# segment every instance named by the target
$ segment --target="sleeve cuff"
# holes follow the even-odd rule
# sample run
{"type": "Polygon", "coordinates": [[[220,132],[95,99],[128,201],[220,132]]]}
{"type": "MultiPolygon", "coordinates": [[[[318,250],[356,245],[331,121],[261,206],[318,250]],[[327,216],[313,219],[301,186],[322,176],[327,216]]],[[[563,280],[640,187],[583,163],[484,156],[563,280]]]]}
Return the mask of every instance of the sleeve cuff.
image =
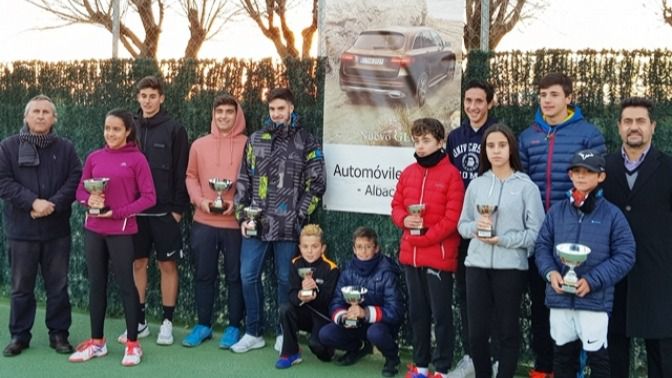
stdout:
{"type": "Polygon", "coordinates": [[[337,309],[332,315],[332,321],[336,324],[340,324],[340,318],[346,314],[348,312],[344,309],[337,309]]]}
{"type": "Polygon", "coordinates": [[[374,323],[382,321],[382,309],[378,306],[368,306],[367,308],[368,312],[368,316],[367,321],[370,323],[374,323]]]}

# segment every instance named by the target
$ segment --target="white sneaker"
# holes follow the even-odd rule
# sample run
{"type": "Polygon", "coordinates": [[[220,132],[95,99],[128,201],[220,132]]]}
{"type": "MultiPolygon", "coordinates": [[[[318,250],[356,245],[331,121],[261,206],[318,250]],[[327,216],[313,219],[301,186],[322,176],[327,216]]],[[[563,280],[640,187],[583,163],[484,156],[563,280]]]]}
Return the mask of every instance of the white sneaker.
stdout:
{"type": "Polygon", "coordinates": [[[77,346],[76,351],[69,356],[68,360],[71,362],[82,362],[87,361],[95,357],[100,357],[104,356],[108,353],[106,343],[100,344],[95,343],[93,339],[89,339],[81,343],[77,346]]]}
{"type": "Polygon", "coordinates": [[[264,338],[260,336],[258,337],[253,336],[246,333],[238,342],[231,347],[231,351],[238,353],[243,353],[253,349],[257,349],[265,347],[265,342],[264,338]]]}
{"type": "Polygon", "coordinates": [[[492,365],[492,377],[495,378],[497,377],[498,372],[499,362],[498,361],[494,361],[492,365]]]}
{"type": "MultiPolygon", "coordinates": [[[[150,331],[149,326],[147,322],[139,324],[138,325],[138,336],[137,334],[138,339],[147,337],[150,335],[150,331]]],[[[125,330],[117,339],[118,343],[126,344],[127,340],[127,330],[125,330]]]]}
{"type": "Polygon", "coordinates": [[[126,344],[124,356],[121,363],[125,366],[135,366],[139,364],[141,360],[143,353],[142,349],[139,343],[135,342],[136,343],[128,343],[126,344]]]}
{"type": "Polygon", "coordinates": [[[157,336],[156,343],[159,345],[172,345],[174,341],[172,331],[173,327],[171,321],[164,319],[157,336]]]}
{"type": "Polygon", "coordinates": [[[455,369],[448,373],[447,378],[466,378],[475,376],[475,371],[474,367],[473,362],[469,355],[465,355],[458,363],[455,369]]]}
{"type": "Polygon", "coordinates": [[[279,353],[281,353],[283,344],[283,335],[278,335],[276,338],[274,346],[274,349],[279,353]]]}

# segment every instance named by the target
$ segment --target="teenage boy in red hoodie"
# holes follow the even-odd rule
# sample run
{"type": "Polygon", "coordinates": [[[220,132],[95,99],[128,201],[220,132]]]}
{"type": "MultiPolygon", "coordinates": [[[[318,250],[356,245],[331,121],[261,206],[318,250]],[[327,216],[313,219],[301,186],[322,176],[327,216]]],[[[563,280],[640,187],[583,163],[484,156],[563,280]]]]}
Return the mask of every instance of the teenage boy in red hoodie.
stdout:
{"type": "Polygon", "coordinates": [[[403,230],[399,259],[404,271],[408,293],[409,322],[413,332],[413,360],[406,377],[421,378],[434,377],[445,378],[452,364],[454,348],[454,332],[452,312],[453,274],[457,268],[458,248],[461,239],[457,231],[457,224],[462,210],[464,187],[459,171],[451,164],[444,150],[445,130],[441,122],[432,118],[424,118],[414,121],[411,132],[414,143],[416,163],[411,164],[402,172],[393,198],[391,219],[396,226],[403,230]],[[409,213],[409,205],[424,204],[424,212],[420,215],[409,213]],[[436,350],[431,354],[431,342],[432,320],[436,339],[436,350]],[[429,362],[434,365],[436,373],[429,373],[429,362]]]}
{"type": "Polygon", "coordinates": [[[191,247],[195,260],[195,295],[198,318],[198,323],[182,343],[185,347],[195,347],[212,337],[212,316],[214,300],[217,294],[218,260],[220,253],[224,255],[224,265],[228,298],[227,306],[228,324],[219,342],[219,348],[228,349],[240,339],[241,324],[244,308],[240,275],[240,256],[241,236],[238,223],[234,216],[233,198],[235,191],[235,184],[241,164],[244,147],[248,137],[244,135],[246,125],[243,110],[235,99],[228,95],[215,97],[212,108],[211,133],[194,141],[190,150],[186,176],[187,189],[194,209],[194,221],[191,228],[191,247]],[[223,212],[210,210],[217,195],[210,186],[209,180],[214,178],[231,180],[232,188],[222,194],[224,204],[223,212]]]}

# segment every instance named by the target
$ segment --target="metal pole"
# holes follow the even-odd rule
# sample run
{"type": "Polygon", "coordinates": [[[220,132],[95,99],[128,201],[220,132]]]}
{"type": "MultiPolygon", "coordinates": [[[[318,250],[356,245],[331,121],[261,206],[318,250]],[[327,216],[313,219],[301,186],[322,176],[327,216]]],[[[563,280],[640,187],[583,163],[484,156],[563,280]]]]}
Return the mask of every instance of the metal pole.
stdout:
{"type": "Polygon", "coordinates": [[[484,51],[489,51],[489,31],[490,9],[490,0],[481,0],[481,22],[480,45],[480,49],[484,51]]]}
{"type": "Polygon", "coordinates": [[[118,49],[120,34],[120,7],[119,0],[113,0],[112,7],[112,20],[113,18],[112,33],[113,37],[112,44],[112,58],[117,60],[118,56],[118,49]]]}

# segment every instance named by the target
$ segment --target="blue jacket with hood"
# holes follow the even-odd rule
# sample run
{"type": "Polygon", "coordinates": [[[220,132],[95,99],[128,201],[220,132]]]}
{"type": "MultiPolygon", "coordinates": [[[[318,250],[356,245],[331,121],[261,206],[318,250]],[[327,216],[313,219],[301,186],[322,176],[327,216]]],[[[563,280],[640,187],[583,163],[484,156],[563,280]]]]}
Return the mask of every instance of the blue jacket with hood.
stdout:
{"type": "Polygon", "coordinates": [[[604,138],[598,129],[593,125],[585,120],[579,107],[570,105],[568,109],[572,114],[570,118],[557,125],[551,126],[544,119],[540,109],[538,109],[533,123],[519,135],[519,149],[521,161],[524,170],[540,190],[544,207],[547,211],[555,203],[565,198],[565,193],[573,187],[567,172],[573,155],[580,150],[592,149],[601,154],[606,154],[606,148],[604,138]]]}

